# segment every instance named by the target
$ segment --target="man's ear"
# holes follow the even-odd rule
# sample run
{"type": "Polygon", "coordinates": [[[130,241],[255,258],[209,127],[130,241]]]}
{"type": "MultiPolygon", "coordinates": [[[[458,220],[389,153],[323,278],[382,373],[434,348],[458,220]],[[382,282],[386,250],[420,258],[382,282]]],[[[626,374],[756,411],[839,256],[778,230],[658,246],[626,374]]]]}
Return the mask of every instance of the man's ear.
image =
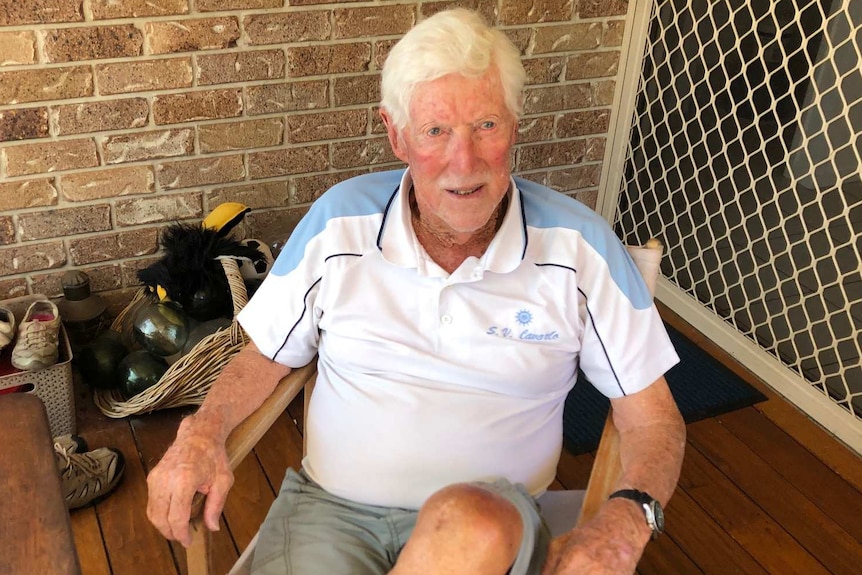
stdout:
{"type": "Polygon", "coordinates": [[[392,118],[384,108],[380,108],[379,111],[380,116],[386,128],[387,134],[392,151],[398,158],[406,163],[409,163],[409,157],[406,147],[392,118]]]}

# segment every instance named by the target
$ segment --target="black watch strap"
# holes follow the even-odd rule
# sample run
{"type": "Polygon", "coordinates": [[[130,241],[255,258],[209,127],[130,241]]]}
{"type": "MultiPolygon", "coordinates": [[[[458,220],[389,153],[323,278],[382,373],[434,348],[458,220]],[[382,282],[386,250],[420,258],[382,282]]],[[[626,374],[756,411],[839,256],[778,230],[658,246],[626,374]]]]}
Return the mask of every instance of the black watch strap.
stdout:
{"type": "Polygon", "coordinates": [[[646,492],[633,489],[622,489],[611,494],[607,499],[620,498],[628,499],[635,502],[640,505],[644,513],[645,519],[652,532],[652,538],[654,539],[660,535],[664,529],[664,514],[661,504],[646,492]]]}

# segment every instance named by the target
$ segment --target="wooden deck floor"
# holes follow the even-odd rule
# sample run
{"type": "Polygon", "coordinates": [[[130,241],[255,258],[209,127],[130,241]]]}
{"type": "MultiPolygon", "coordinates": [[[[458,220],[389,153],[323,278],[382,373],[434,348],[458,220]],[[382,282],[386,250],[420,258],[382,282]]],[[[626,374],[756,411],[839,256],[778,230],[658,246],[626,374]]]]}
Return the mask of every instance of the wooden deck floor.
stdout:
{"type": "MultiPolygon", "coordinates": [[[[701,342],[703,347],[758,386],[770,399],[762,404],[688,425],[687,451],[679,488],[667,510],[668,523],[666,535],[649,545],[637,572],[641,575],[741,574],[812,575],[829,574],[852,575],[862,572],[862,460],[785,401],[749,376],[726,356],[689,330],[688,335],[701,342]]],[[[146,492],[145,477],[172,441],[179,418],[188,410],[175,410],[122,420],[112,420],[101,415],[82,389],[78,397],[79,431],[93,446],[109,445],[119,447],[127,457],[126,477],[116,492],[97,506],[72,513],[72,524],[84,575],[144,575],[185,573],[183,548],[163,540],[145,518],[146,492]]],[[[236,482],[224,512],[217,561],[225,574],[255,533],[270,504],[286,467],[299,465],[301,450],[301,402],[295,402],[236,472],[236,482]]],[[[567,488],[584,488],[593,456],[564,454],[558,470],[558,482],[567,488]]],[[[665,317],[680,329],[686,330],[667,310],[662,310],[665,317]]]]}

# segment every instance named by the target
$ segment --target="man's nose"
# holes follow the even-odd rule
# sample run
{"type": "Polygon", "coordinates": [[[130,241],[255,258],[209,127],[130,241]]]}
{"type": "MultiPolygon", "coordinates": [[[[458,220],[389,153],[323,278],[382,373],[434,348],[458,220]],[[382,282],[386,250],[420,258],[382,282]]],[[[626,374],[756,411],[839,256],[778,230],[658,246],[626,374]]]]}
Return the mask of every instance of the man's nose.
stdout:
{"type": "Polygon", "coordinates": [[[478,144],[475,134],[472,130],[457,130],[451,140],[449,163],[452,168],[461,173],[471,173],[476,167],[478,159],[478,144]]]}

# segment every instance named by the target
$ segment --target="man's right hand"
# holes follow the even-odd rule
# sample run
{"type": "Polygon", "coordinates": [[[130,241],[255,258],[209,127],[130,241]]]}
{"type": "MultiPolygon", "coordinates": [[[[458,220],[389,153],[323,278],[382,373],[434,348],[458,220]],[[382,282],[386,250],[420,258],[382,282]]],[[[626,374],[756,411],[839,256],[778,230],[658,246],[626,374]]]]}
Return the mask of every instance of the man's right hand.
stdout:
{"type": "Polygon", "coordinates": [[[147,509],[147,517],[166,538],[176,540],[187,548],[191,543],[190,516],[193,497],[198,492],[207,495],[203,516],[205,526],[212,531],[219,530],[219,518],[234,478],[227,459],[224,443],[202,430],[196,430],[190,425],[193,415],[182,422],[176,439],[159,463],[150,473],[147,479],[149,495],[147,509]]]}

